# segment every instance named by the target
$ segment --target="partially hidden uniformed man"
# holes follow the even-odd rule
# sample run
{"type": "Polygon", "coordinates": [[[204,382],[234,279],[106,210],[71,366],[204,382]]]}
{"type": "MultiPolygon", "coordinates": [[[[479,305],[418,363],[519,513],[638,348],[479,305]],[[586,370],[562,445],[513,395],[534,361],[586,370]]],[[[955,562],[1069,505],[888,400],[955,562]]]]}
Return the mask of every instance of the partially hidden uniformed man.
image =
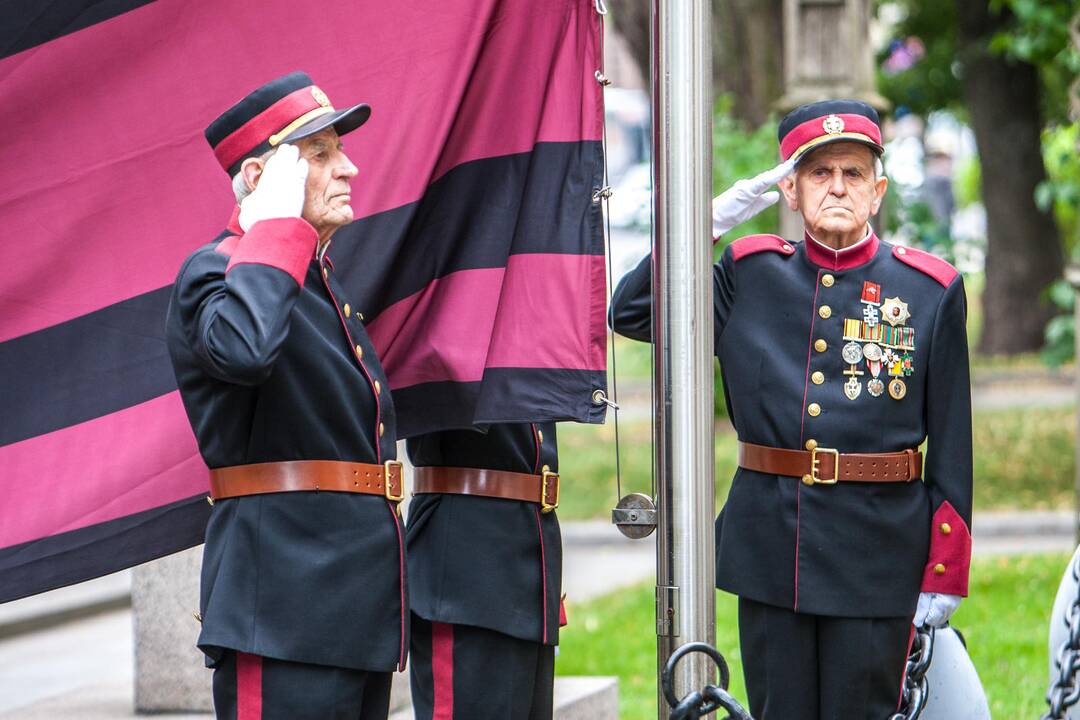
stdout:
{"type": "Polygon", "coordinates": [[[344,152],[341,137],[366,122],[371,109],[363,103],[338,110],[305,73],[295,72],[267,83],[236,103],[210,124],[205,133],[217,159],[230,176],[240,205],[223,234],[194,252],[179,270],[167,315],[167,342],[181,394],[203,458],[210,469],[212,510],[206,534],[202,571],[199,645],[212,668],[215,710],[220,718],[386,718],[392,671],[403,668],[409,642],[403,529],[397,508],[401,495],[401,465],[395,459],[395,419],[387,381],[362,322],[361,309],[351,305],[335,275],[328,249],[334,231],[352,220],[350,182],[358,172],[344,152]]]}
{"type": "MultiPolygon", "coordinates": [[[[862,102],[840,100],[799,106],[778,127],[782,165],[753,179],[741,181],[713,201],[715,237],[779,200],[779,192],[764,192],[777,181],[788,205],[804,217],[805,236],[798,241],[767,234],[735,239],[714,266],[714,332],[729,414],[738,436],[738,468],[716,527],[716,586],[739,596],[740,641],[751,711],[757,720],[882,719],[896,711],[913,624],[943,625],[968,589],[972,476],[970,393],[963,279],[953,267],[933,255],[881,241],[868,222],[883,200],[888,180],[880,175],[881,135],[876,111],[862,102]]],[[[613,299],[613,325],[620,334],[650,340],[650,261],[648,257],[619,284],[613,299]]]]}
{"type": "Polygon", "coordinates": [[[432,433],[408,439],[407,448],[414,471],[414,497],[410,503],[407,534],[408,566],[413,617],[410,668],[413,704],[416,720],[464,718],[471,720],[551,720],[553,709],[554,650],[562,617],[560,597],[562,560],[561,536],[555,510],[560,496],[555,423],[492,424],[483,431],[466,429],[432,433]]]}

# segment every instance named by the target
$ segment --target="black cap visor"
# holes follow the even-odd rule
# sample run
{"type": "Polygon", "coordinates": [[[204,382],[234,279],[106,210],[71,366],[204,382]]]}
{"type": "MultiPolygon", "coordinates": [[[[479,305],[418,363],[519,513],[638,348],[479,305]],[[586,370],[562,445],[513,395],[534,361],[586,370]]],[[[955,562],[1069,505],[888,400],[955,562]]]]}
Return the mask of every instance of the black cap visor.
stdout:
{"type": "Polygon", "coordinates": [[[315,134],[332,125],[340,137],[358,128],[368,120],[372,111],[369,105],[362,103],[346,109],[320,116],[301,126],[282,139],[281,143],[291,143],[315,134]]]}

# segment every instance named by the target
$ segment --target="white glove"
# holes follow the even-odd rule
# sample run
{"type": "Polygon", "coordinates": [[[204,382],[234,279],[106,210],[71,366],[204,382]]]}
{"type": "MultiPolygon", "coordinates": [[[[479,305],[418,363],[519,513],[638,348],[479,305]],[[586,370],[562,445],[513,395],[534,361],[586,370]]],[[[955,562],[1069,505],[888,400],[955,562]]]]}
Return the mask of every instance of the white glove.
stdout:
{"type": "Polygon", "coordinates": [[[917,628],[925,626],[940,628],[946,624],[961,602],[962,598],[956,595],[923,592],[919,595],[916,612],[913,619],[913,625],[917,628]]]}
{"type": "Polygon", "coordinates": [[[795,160],[791,159],[753,178],[739,180],[732,187],[713,199],[712,213],[713,221],[713,237],[718,238],[736,226],[748,220],[779,201],[780,195],[778,191],[764,192],[771,186],[791,173],[795,165],[795,160]]]}
{"type": "Polygon", "coordinates": [[[239,224],[246,233],[257,221],[275,218],[301,217],[305,198],[305,185],[309,167],[306,159],[299,158],[299,150],[295,145],[282,144],[266,162],[255,189],[242,201],[239,217],[239,224]]]}

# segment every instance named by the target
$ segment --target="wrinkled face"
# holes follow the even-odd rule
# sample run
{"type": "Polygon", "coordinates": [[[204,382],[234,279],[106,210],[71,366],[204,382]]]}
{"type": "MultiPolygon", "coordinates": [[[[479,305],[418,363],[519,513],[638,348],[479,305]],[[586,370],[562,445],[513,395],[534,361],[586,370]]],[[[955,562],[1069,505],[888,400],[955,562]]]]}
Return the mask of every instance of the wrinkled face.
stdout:
{"type": "Polygon", "coordinates": [[[829,144],[816,150],[799,162],[793,175],[781,181],[779,185],[790,208],[801,212],[807,230],[816,237],[854,234],[863,232],[869,218],[878,211],[887,186],[887,178],[876,176],[874,169],[874,152],[860,143],[838,142],[829,144]]]}
{"type": "Polygon", "coordinates": [[[308,161],[309,168],[305,190],[305,200],[302,217],[313,226],[321,238],[325,238],[336,229],[353,221],[353,211],[351,205],[350,182],[357,174],[357,169],[344,153],[342,142],[332,127],[296,142],[301,156],[308,161]]]}

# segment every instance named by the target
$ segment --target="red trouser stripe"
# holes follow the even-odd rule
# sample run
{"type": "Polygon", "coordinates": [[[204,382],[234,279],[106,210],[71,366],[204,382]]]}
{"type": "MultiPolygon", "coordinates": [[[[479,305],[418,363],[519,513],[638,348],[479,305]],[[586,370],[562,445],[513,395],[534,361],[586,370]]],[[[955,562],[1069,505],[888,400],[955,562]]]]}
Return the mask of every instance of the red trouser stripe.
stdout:
{"type": "Polygon", "coordinates": [[[906,678],[906,663],[911,651],[917,631],[916,627],[912,624],[910,629],[908,642],[907,645],[907,652],[905,656],[904,664],[901,670],[901,686],[900,693],[897,700],[897,710],[898,712],[903,702],[903,685],[906,678]]]}
{"type": "Polygon", "coordinates": [[[262,657],[237,651],[236,666],[237,688],[237,720],[262,720],[262,657]]]}
{"type": "Polygon", "coordinates": [[[434,691],[432,720],[453,720],[454,715],[453,662],[453,625],[439,622],[432,622],[432,668],[434,691]]]}

